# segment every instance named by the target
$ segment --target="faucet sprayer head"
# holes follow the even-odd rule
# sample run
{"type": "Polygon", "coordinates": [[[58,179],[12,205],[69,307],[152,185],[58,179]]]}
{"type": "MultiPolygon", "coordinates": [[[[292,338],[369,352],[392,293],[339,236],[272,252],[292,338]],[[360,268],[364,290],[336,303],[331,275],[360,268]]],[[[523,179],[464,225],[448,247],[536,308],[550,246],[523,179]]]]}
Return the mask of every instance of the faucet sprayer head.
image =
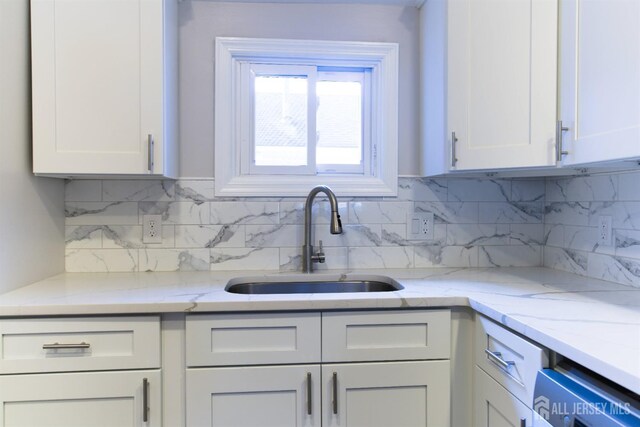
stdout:
{"type": "Polygon", "coordinates": [[[332,211],[331,216],[330,229],[330,233],[333,234],[341,234],[343,230],[342,231],[342,226],[340,218],[340,216],[337,211],[332,211]]]}

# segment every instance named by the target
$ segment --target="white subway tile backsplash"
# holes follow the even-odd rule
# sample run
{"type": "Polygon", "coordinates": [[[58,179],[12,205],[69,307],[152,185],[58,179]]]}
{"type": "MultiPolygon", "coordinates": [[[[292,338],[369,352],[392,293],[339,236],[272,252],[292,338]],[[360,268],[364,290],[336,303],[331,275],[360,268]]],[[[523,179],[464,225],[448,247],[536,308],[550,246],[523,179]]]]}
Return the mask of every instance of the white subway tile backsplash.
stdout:
{"type": "Polygon", "coordinates": [[[390,200],[407,201],[439,201],[443,202],[447,200],[447,190],[448,181],[445,179],[419,178],[410,178],[400,177],[398,181],[398,198],[390,200]]]}
{"type": "Polygon", "coordinates": [[[481,202],[479,205],[479,223],[528,224],[543,223],[544,213],[543,202],[481,202]]]}
{"type": "Polygon", "coordinates": [[[102,187],[102,201],[149,201],[158,202],[173,201],[175,194],[174,190],[175,184],[173,181],[159,180],[104,180],[102,187]]]}
{"type": "Polygon", "coordinates": [[[152,248],[171,248],[175,246],[175,227],[171,225],[161,226],[162,239],[162,243],[147,244],[143,243],[142,234],[142,226],[138,225],[132,226],[123,226],[111,225],[102,227],[103,235],[103,248],[119,248],[138,249],[147,247],[152,248]]]}
{"type": "Polygon", "coordinates": [[[65,225],[102,225],[106,224],[123,225],[132,225],[138,223],[138,203],[134,202],[67,202],[65,205],[65,225]]]}
{"type": "Polygon", "coordinates": [[[208,271],[210,268],[210,254],[208,249],[142,249],[139,254],[139,271],[208,271]]]}
{"type": "Polygon", "coordinates": [[[445,246],[433,245],[431,246],[414,246],[414,267],[419,268],[444,267],[478,267],[478,247],[452,246],[445,246]]]}
{"type": "Polygon", "coordinates": [[[102,201],[102,188],[103,182],[100,180],[68,180],[65,184],[65,202],[97,202],[102,201]]]}
{"type": "Polygon", "coordinates": [[[225,270],[279,270],[280,264],[279,248],[216,248],[210,250],[210,269],[218,271],[225,270]]]}
{"type": "Polygon", "coordinates": [[[518,246],[483,246],[479,248],[479,267],[524,267],[539,266],[542,261],[542,246],[520,245],[518,246]]]}
{"type": "Polygon", "coordinates": [[[547,181],[546,192],[546,202],[583,202],[605,200],[616,200],[618,192],[618,177],[615,175],[600,175],[596,176],[591,176],[556,179],[551,179],[547,181]]]}
{"type": "Polygon", "coordinates": [[[511,196],[510,200],[516,202],[545,202],[545,181],[538,179],[516,179],[512,181],[511,188],[511,196]]]}
{"type": "Polygon", "coordinates": [[[465,179],[460,178],[456,179],[450,179],[448,183],[448,201],[508,201],[510,197],[512,184],[510,180],[475,179],[465,179]]]}
{"type": "MultiPolygon", "coordinates": [[[[304,224],[304,211],[305,201],[280,201],[280,223],[287,224],[304,224]]],[[[331,212],[330,204],[327,200],[316,199],[312,206],[312,220],[314,224],[330,224],[331,212]]],[[[342,223],[345,224],[349,223],[348,202],[338,202],[338,208],[342,223]]]]}
{"type": "Polygon", "coordinates": [[[387,246],[383,247],[349,247],[348,255],[350,268],[372,269],[383,268],[413,268],[414,264],[414,248],[405,246],[387,246]]]}
{"type": "Polygon", "coordinates": [[[366,201],[362,202],[358,201],[349,202],[349,208],[348,212],[349,218],[349,223],[360,224],[368,224],[379,223],[383,224],[392,223],[406,223],[407,212],[411,212],[413,206],[413,202],[394,202],[388,201],[370,202],[366,201]]]}
{"type": "Polygon", "coordinates": [[[65,256],[65,267],[67,272],[133,272],[138,270],[138,250],[122,249],[67,249],[65,256]]]}
{"type": "Polygon", "coordinates": [[[629,173],[622,173],[618,175],[618,201],[640,201],[640,172],[633,172],[629,173]]]}
{"type": "Polygon", "coordinates": [[[473,246],[496,245],[508,245],[510,237],[510,229],[508,224],[449,224],[447,227],[447,245],[452,246],[465,246],[469,247],[473,246]]]}
{"type": "Polygon", "coordinates": [[[589,225],[596,227],[598,225],[600,216],[612,216],[613,228],[620,228],[636,230],[640,230],[640,202],[613,202],[592,202],[590,206],[589,215],[589,225]]]}
{"type": "Polygon", "coordinates": [[[478,223],[479,205],[477,202],[426,202],[416,201],[414,204],[414,208],[416,212],[429,212],[434,214],[434,221],[437,223],[478,223]]]}
{"type": "Polygon", "coordinates": [[[245,226],[241,225],[175,225],[175,248],[214,248],[237,247],[235,248],[245,247],[245,226]]]}
{"type": "Polygon", "coordinates": [[[163,224],[190,225],[194,225],[209,224],[210,214],[209,203],[204,203],[200,204],[193,202],[139,202],[139,224],[142,224],[142,216],[151,214],[154,215],[162,215],[163,224]]]}
{"type": "MultiPolygon", "coordinates": [[[[330,205],[322,195],[313,204],[313,245],[322,239],[328,262],[316,265],[316,269],[509,266],[543,265],[575,273],[638,286],[640,249],[640,172],[538,179],[399,178],[397,198],[368,198],[338,197],[344,232],[340,235],[329,234],[330,205]],[[414,212],[434,213],[434,240],[407,240],[407,215],[414,212]],[[598,245],[597,227],[600,216],[612,216],[614,238],[611,246],[598,245]]],[[[66,263],[68,271],[149,271],[220,270],[299,270],[303,240],[304,198],[215,198],[213,179],[173,180],[67,180],[65,191],[66,239],[66,263]],[[146,214],[160,214],[163,221],[163,240],[161,244],[142,244],[142,217],[146,214]]]]}
{"type": "Polygon", "coordinates": [[[262,225],[279,223],[279,202],[240,202],[236,201],[230,202],[219,202],[215,201],[210,203],[211,212],[210,221],[211,224],[255,224],[262,225]]]}
{"type": "Polygon", "coordinates": [[[589,202],[554,202],[545,204],[544,217],[545,224],[560,224],[581,226],[585,226],[589,224],[589,202]]]}
{"type": "Polygon", "coordinates": [[[277,247],[294,246],[301,247],[303,244],[303,227],[299,225],[279,224],[274,225],[245,225],[246,233],[245,247],[277,247]]]}
{"type": "Polygon", "coordinates": [[[519,245],[540,246],[544,245],[545,239],[545,235],[544,231],[545,227],[544,224],[510,224],[510,234],[509,245],[519,245]]]}
{"type": "Polygon", "coordinates": [[[187,201],[199,204],[209,202],[214,200],[214,184],[212,180],[180,180],[174,185],[175,201],[187,201]]]}
{"type": "Polygon", "coordinates": [[[636,287],[640,287],[640,261],[637,259],[627,258],[616,256],[610,256],[594,253],[588,253],[588,275],[595,278],[624,284],[636,287]]]}
{"type": "Polygon", "coordinates": [[[546,246],[545,245],[543,255],[544,265],[548,267],[584,276],[587,276],[588,258],[588,253],[569,249],[546,246]]]}
{"type": "Polygon", "coordinates": [[[67,249],[98,249],[102,247],[102,226],[96,225],[89,226],[65,226],[65,244],[67,249]]]}

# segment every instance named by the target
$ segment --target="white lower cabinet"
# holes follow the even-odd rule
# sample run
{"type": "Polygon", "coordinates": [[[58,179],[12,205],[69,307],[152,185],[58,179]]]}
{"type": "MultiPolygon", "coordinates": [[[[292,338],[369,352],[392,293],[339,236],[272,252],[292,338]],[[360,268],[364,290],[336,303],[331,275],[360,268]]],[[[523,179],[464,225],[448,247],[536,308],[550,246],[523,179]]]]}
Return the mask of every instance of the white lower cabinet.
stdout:
{"type": "Polygon", "coordinates": [[[69,317],[2,319],[0,323],[0,427],[158,427],[162,426],[162,376],[160,366],[160,320],[158,316],[110,316],[106,317],[69,317]]]}
{"type": "Polygon", "coordinates": [[[45,427],[49,426],[66,427],[86,427],[111,426],[126,427],[143,426],[148,427],[161,426],[161,375],[159,370],[141,371],[69,373],[0,376],[0,427],[45,427]]]}
{"type": "Polygon", "coordinates": [[[300,426],[355,427],[416,427],[449,425],[449,395],[449,361],[434,361],[367,363],[314,365],[273,366],[191,369],[187,371],[187,426],[230,427],[296,427],[300,426]]]}
{"type": "Polygon", "coordinates": [[[316,313],[205,314],[188,316],[186,320],[186,424],[190,427],[210,426],[221,427],[392,427],[446,427],[450,425],[450,328],[451,318],[449,310],[372,311],[316,313]],[[235,361],[230,356],[233,348],[237,354],[235,361]]]}
{"type": "Polygon", "coordinates": [[[536,415],[532,410],[536,375],[538,371],[549,364],[547,351],[535,343],[531,342],[485,317],[476,314],[475,325],[475,346],[474,357],[476,365],[474,371],[474,413],[475,427],[533,427],[539,425],[536,415]]]}
{"type": "Polygon", "coordinates": [[[522,403],[512,394],[490,377],[483,371],[476,367],[475,386],[474,392],[475,396],[474,418],[476,421],[476,427],[523,427],[532,425],[532,410],[522,403]]]}
{"type": "Polygon", "coordinates": [[[450,425],[449,404],[450,396],[449,383],[450,373],[448,360],[433,361],[399,362],[322,365],[323,399],[323,426],[332,427],[417,427],[432,426],[437,427],[450,425]]]}
{"type": "Polygon", "coordinates": [[[294,366],[256,366],[246,367],[187,369],[186,415],[188,426],[245,427],[301,427],[321,425],[320,400],[320,365],[296,365],[294,366]]]}

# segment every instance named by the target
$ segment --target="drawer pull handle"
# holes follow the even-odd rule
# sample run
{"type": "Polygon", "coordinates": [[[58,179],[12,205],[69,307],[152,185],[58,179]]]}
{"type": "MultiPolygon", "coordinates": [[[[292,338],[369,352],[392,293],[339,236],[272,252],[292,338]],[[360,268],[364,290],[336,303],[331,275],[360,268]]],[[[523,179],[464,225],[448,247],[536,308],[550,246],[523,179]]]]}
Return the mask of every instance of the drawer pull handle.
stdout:
{"type": "Polygon", "coordinates": [[[143,403],[142,401],[143,409],[143,422],[148,422],[148,411],[149,413],[148,396],[149,382],[147,378],[143,378],[143,403]]]}
{"type": "Polygon", "coordinates": [[[45,350],[69,349],[86,349],[90,348],[90,343],[83,342],[79,343],[59,344],[61,343],[56,342],[52,344],[43,344],[42,349],[45,350]]]}
{"type": "Polygon", "coordinates": [[[312,415],[312,374],[309,372],[307,372],[306,382],[307,390],[307,413],[308,415],[312,415]]]}
{"type": "Polygon", "coordinates": [[[338,398],[337,393],[338,395],[337,382],[337,372],[333,372],[332,381],[332,400],[333,414],[337,414],[338,412],[338,398]]]}
{"type": "Polygon", "coordinates": [[[485,352],[488,356],[490,360],[497,364],[504,369],[507,370],[511,367],[509,366],[515,365],[515,361],[505,361],[502,357],[502,356],[501,352],[493,352],[489,349],[485,349],[485,352]]]}

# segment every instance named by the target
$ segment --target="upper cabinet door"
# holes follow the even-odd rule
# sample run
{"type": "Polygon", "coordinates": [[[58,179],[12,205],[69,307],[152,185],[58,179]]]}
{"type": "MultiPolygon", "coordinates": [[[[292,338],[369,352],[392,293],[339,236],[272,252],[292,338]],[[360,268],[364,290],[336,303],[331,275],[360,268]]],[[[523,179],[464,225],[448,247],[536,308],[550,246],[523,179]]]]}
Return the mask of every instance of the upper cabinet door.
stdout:
{"type": "Polygon", "coordinates": [[[568,129],[564,134],[563,149],[569,153],[563,159],[563,165],[572,165],[640,157],[640,2],[636,0],[563,0],[561,4],[561,47],[562,55],[560,67],[561,91],[561,124],[568,129]]]}
{"type": "Polygon", "coordinates": [[[554,154],[557,88],[557,0],[449,0],[447,18],[448,55],[447,60],[447,88],[448,138],[452,153],[451,170],[493,169],[550,166],[555,164],[554,154]]]}
{"type": "Polygon", "coordinates": [[[168,73],[165,35],[170,37],[171,31],[165,30],[166,8],[171,2],[160,0],[33,0],[31,9],[33,101],[34,172],[41,174],[79,175],[83,174],[164,175],[168,170],[163,157],[167,135],[165,126],[172,127],[166,121],[164,103],[168,94],[165,82],[168,73]]]}

